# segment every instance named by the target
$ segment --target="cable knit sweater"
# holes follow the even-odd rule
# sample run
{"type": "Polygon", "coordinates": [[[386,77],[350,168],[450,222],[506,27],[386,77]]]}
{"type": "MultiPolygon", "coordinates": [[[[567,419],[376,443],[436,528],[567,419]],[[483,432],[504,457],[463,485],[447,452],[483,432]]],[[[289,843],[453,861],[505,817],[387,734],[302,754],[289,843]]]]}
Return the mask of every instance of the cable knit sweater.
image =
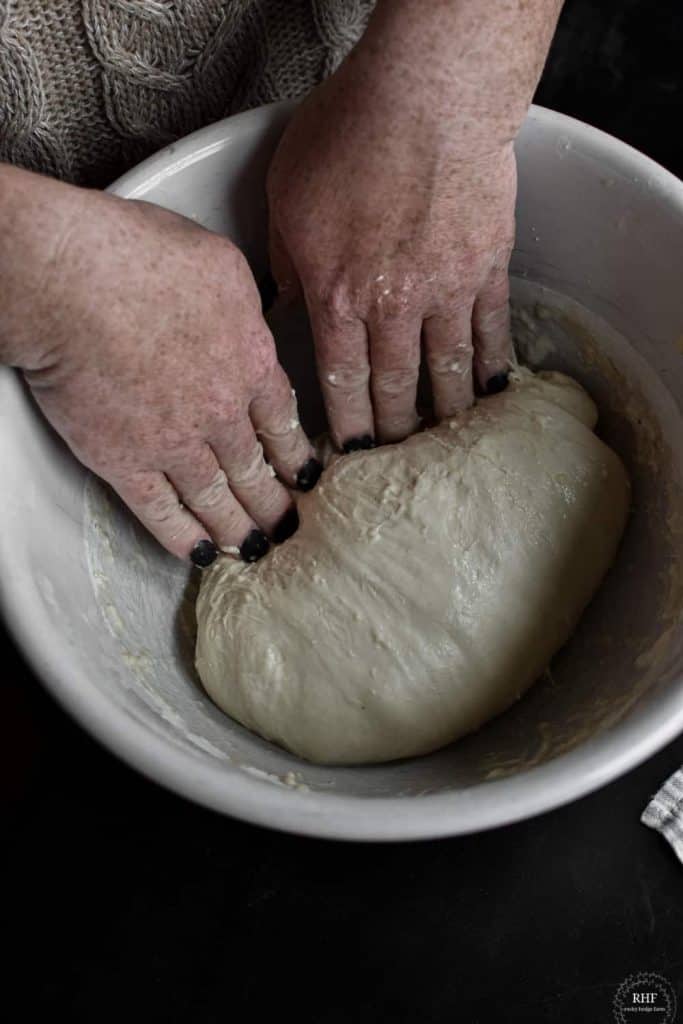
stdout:
{"type": "Polygon", "coordinates": [[[0,0],[0,160],[54,175],[66,181],[102,186],[166,143],[219,118],[262,103],[303,94],[333,70],[361,35],[375,0],[0,0]]]}

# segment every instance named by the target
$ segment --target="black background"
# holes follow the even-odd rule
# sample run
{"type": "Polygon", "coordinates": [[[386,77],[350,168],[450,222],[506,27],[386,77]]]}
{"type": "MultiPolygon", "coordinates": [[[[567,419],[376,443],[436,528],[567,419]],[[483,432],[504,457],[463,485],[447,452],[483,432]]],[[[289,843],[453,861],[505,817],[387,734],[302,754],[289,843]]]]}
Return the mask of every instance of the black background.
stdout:
{"type": "MultiPolygon", "coordinates": [[[[34,679],[7,638],[0,638],[7,672],[2,697],[3,932],[11,950],[3,965],[0,1008],[21,999],[5,1020],[51,1020],[57,1014],[69,1021],[221,1022],[290,1014],[299,1022],[597,1022],[612,1022],[612,1000],[618,984],[629,974],[650,970],[664,974],[683,997],[683,869],[661,837],[638,823],[642,808],[667,775],[683,763],[683,736],[626,778],[577,803],[531,821],[476,836],[428,843],[360,846],[296,838],[248,826],[188,804],[126,768],[72,724],[34,679]]],[[[682,176],[681,85],[683,3],[569,0],[536,100],[593,124],[633,145],[682,176]]]]}

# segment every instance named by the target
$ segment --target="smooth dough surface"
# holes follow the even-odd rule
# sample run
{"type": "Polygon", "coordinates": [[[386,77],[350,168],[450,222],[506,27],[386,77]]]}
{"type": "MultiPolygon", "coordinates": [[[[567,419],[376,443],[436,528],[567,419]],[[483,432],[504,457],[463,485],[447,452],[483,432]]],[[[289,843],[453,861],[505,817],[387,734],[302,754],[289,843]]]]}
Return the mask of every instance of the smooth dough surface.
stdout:
{"type": "Polygon", "coordinates": [[[295,536],[252,566],[221,557],[204,575],[198,602],[197,668],[207,692],[224,711],[252,730],[309,760],[325,763],[379,762],[430,752],[475,729],[515,701],[545,669],[554,653],[566,642],[613,559],[627,517],[630,484],[620,459],[593,433],[597,413],[589,396],[568,376],[516,371],[507,392],[481,400],[464,414],[398,444],[341,457],[326,469],[316,489],[297,500],[301,524],[295,536]]]}

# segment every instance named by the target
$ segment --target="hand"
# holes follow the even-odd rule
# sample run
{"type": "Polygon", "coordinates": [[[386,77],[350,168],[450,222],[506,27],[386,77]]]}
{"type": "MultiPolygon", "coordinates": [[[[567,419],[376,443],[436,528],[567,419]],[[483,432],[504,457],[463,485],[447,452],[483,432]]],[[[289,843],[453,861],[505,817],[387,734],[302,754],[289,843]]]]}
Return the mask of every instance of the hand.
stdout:
{"type": "Polygon", "coordinates": [[[103,194],[71,190],[69,228],[50,258],[32,307],[14,316],[10,349],[33,351],[21,365],[38,404],[80,460],[112,485],[140,520],[172,554],[208,565],[220,547],[253,561],[268,549],[268,537],[281,540],[295,529],[298,521],[287,486],[311,487],[320,471],[300,425],[289,381],[277,361],[273,340],[261,315],[258,293],[245,259],[233,244],[179,216],[146,203],[119,200],[103,194]],[[281,483],[263,457],[263,449],[281,478],[281,483]]]}
{"type": "Polygon", "coordinates": [[[432,384],[436,417],[443,418],[469,406],[473,399],[473,373],[483,392],[504,388],[511,356],[507,269],[514,236],[515,160],[511,142],[471,155],[456,128],[444,134],[443,125],[412,114],[415,97],[385,96],[376,75],[350,61],[309,96],[288,126],[272,164],[268,182],[271,222],[271,265],[281,293],[303,288],[314,334],[320,378],[333,438],[340,447],[367,446],[372,438],[395,442],[412,432],[418,423],[415,404],[422,339],[432,384]]]}

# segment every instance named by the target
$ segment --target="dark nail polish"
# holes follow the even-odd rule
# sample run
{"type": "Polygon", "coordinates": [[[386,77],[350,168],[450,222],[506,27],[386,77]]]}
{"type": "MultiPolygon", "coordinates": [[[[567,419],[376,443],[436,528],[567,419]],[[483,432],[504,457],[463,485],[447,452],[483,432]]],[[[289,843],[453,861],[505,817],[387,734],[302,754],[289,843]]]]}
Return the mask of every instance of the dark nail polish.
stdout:
{"type": "Polygon", "coordinates": [[[343,445],[342,449],[344,453],[349,453],[360,450],[368,450],[376,447],[376,443],[373,437],[369,434],[364,434],[364,435],[347,440],[343,445]]]}
{"type": "Polygon", "coordinates": [[[280,544],[293,535],[296,531],[299,525],[299,516],[296,506],[291,506],[276,525],[273,531],[272,538],[276,544],[280,544]]]}
{"type": "Polygon", "coordinates": [[[240,547],[240,555],[245,562],[255,562],[264,556],[269,550],[270,544],[265,534],[260,529],[252,529],[240,547]]]}
{"type": "Polygon", "coordinates": [[[267,313],[272,307],[278,295],[278,287],[270,271],[267,271],[258,283],[258,288],[261,299],[263,314],[267,313]]]}
{"type": "Polygon", "coordinates": [[[509,381],[509,374],[506,372],[502,372],[490,377],[486,384],[486,395],[492,395],[497,394],[503,391],[507,388],[509,381]]]}
{"type": "Polygon", "coordinates": [[[196,543],[191,552],[190,558],[194,565],[201,568],[207,567],[214,562],[218,554],[218,550],[215,544],[209,539],[202,539],[196,543]]]}
{"type": "Polygon", "coordinates": [[[316,484],[323,470],[322,464],[315,458],[311,457],[298,472],[296,479],[297,487],[304,492],[310,491],[316,484]]]}

